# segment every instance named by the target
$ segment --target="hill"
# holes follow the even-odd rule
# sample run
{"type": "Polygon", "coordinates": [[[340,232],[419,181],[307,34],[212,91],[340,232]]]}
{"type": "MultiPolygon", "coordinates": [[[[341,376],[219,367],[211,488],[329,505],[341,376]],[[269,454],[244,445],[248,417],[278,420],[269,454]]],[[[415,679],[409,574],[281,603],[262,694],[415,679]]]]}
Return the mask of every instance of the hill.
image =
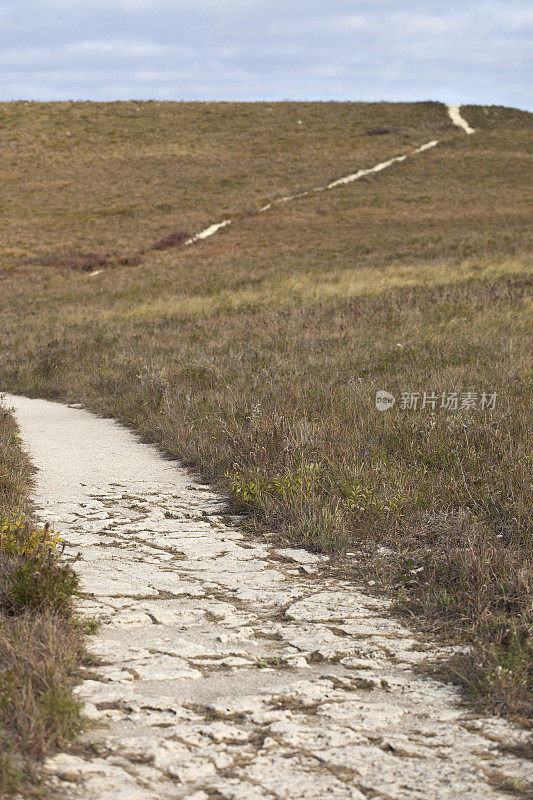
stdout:
{"type": "Polygon", "coordinates": [[[121,419],[228,491],[257,531],[275,531],[281,539],[338,555],[341,572],[394,590],[400,610],[458,643],[474,642],[475,652],[450,665],[474,696],[496,710],[526,717],[531,669],[531,520],[527,418],[531,375],[526,345],[531,311],[528,182],[532,134],[531,114],[504,107],[463,107],[461,112],[476,133],[470,136],[453,124],[442,103],[362,103],[198,104],[134,103],[13,103],[0,106],[3,161],[0,377],[9,391],[73,402],[121,419]],[[278,198],[309,191],[403,154],[409,157],[351,182],[257,211],[278,198]],[[197,232],[230,217],[234,222],[210,238],[183,246],[197,232]],[[393,393],[397,403],[386,413],[375,408],[377,390],[393,393]],[[456,411],[440,406],[454,392],[473,401],[456,411]],[[416,154],[422,144],[436,140],[440,144],[416,154]]]}

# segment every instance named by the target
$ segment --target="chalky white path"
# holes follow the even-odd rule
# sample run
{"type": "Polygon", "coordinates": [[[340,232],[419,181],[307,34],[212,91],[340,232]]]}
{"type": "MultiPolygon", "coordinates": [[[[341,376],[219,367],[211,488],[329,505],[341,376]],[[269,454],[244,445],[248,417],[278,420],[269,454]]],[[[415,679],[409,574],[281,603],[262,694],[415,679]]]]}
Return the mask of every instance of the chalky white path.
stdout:
{"type": "Polygon", "coordinates": [[[51,402],[7,396],[8,404],[14,406],[22,437],[39,472],[35,497],[41,518],[61,529],[79,574],[83,593],[80,610],[102,623],[97,635],[88,639],[91,652],[100,660],[96,676],[77,687],[87,714],[97,724],[84,735],[88,755],[59,754],[46,762],[47,780],[71,798],[89,800],[227,799],[338,800],[437,798],[493,798],[506,796],[491,787],[491,776],[531,779],[526,762],[500,751],[500,744],[522,744],[526,734],[499,720],[470,717],[453,687],[417,674],[413,665],[444,652],[421,642],[387,613],[390,604],[332,576],[326,560],[301,550],[280,550],[244,536],[235,525],[223,522],[224,499],[193,480],[188,473],[113,421],[51,402]]]}
{"type": "MultiPolygon", "coordinates": [[[[356,172],[333,181],[326,185],[317,187],[292,195],[285,196],[275,199],[258,209],[258,213],[263,213],[270,210],[275,206],[283,204],[318,193],[326,191],[357,181],[366,176],[380,172],[396,163],[402,162],[412,156],[426,151],[433,148],[439,144],[441,140],[432,140],[406,154],[397,156],[366,169],[361,169],[356,172]]],[[[204,230],[194,235],[184,242],[186,247],[210,237],[220,230],[232,224],[232,219],[226,219],[221,222],[213,224],[204,230]]],[[[461,114],[459,105],[447,105],[448,115],[453,123],[468,134],[473,134],[476,130],[471,128],[461,114]]],[[[90,274],[99,274],[95,272],[90,274]]]]}
{"type": "Polygon", "coordinates": [[[450,105],[447,107],[449,116],[454,124],[464,130],[467,134],[471,134],[475,133],[475,129],[472,128],[462,116],[460,112],[460,105],[450,105]]]}

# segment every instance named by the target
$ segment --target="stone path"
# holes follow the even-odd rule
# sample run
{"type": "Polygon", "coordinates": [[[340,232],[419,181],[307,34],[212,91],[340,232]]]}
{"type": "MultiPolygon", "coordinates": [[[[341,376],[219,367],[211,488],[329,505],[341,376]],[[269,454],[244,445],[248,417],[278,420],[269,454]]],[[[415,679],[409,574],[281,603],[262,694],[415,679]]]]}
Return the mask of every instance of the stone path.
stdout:
{"type": "Polygon", "coordinates": [[[68,556],[75,556],[83,593],[80,610],[101,623],[97,635],[89,638],[89,649],[98,660],[94,676],[76,689],[92,722],[83,738],[87,749],[84,757],[63,753],[50,758],[44,766],[56,794],[76,800],[221,800],[380,800],[508,798],[497,786],[522,786],[533,777],[531,765],[512,754],[512,746],[524,744],[527,734],[498,719],[476,719],[460,704],[456,688],[419,675],[414,668],[422,660],[441,656],[443,651],[422,642],[388,614],[388,603],[328,574],[327,560],[301,550],[280,549],[242,535],[236,518],[226,520],[224,500],[114,422],[51,402],[7,397],[14,407],[24,441],[39,472],[36,496],[40,517],[64,532],[68,556]]]}

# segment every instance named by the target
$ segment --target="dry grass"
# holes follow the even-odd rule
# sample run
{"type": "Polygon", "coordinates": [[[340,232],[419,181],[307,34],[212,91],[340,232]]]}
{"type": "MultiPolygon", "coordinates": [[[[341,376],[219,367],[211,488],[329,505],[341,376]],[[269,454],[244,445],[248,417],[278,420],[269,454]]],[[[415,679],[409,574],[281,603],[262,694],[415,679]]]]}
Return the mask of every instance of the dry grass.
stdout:
{"type": "Polygon", "coordinates": [[[78,672],[83,652],[82,641],[78,624],[73,621],[72,597],[77,584],[74,574],[61,560],[54,550],[54,535],[37,528],[29,516],[28,495],[31,485],[31,466],[20,448],[15,425],[11,416],[0,406],[0,756],[0,796],[4,797],[32,781],[38,761],[54,747],[60,745],[78,730],[80,721],[78,704],[72,697],[73,676],[78,672]]]}
{"type": "Polygon", "coordinates": [[[0,710],[2,718],[0,772],[0,789],[6,793],[20,787],[20,781],[31,778],[36,761],[49,754],[54,746],[61,746],[78,732],[80,722],[79,705],[72,695],[72,676],[78,670],[83,651],[79,633],[60,616],[44,612],[36,614],[29,612],[14,617],[0,627],[0,662],[3,666],[0,681],[0,710]]]}
{"type": "Polygon", "coordinates": [[[136,252],[176,230],[194,232],[213,222],[212,216],[259,208],[268,199],[309,187],[309,162],[314,165],[312,179],[324,183],[361,166],[371,166],[394,152],[410,148],[453,128],[438,104],[358,104],[356,114],[352,103],[274,104],[218,103],[131,103],[5,103],[0,105],[0,130],[3,158],[1,177],[4,191],[2,251],[3,263],[45,254],[136,252]],[[363,134],[385,118],[397,131],[385,136],[369,137],[363,134]]]}
{"type": "Polygon", "coordinates": [[[364,552],[359,564],[344,562],[359,579],[377,579],[397,593],[399,606],[432,629],[475,646],[472,664],[454,666],[477,701],[523,720],[531,714],[531,521],[528,422],[531,370],[527,345],[531,315],[527,185],[531,132],[530,116],[512,109],[465,109],[465,115],[479,131],[470,138],[452,126],[440,104],[202,104],[109,104],[35,104],[3,107],[19,176],[8,193],[9,235],[4,248],[0,372],[9,390],[81,402],[102,413],[115,415],[228,490],[256,527],[274,529],[285,539],[341,555],[347,547],[364,552]],[[194,248],[149,249],[175,231],[189,232],[284,193],[314,185],[412,148],[431,138],[442,138],[440,146],[362,181],[258,215],[241,214],[232,227],[194,248]],[[375,411],[374,396],[376,391],[497,391],[496,411],[375,411]],[[115,253],[95,278],[57,262],[49,254],[115,253]],[[49,190],[50,204],[40,203],[36,185],[52,190],[61,171],[70,176],[69,203],[49,190]],[[133,210],[131,216],[102,213],[119,198],[133,210]],[[119,265],[119,259],[142,251],[142,264],[119,265]],[[394,549],[394,557],[379,554],[382,544],[394,549]],[[395,129],[384,135],[364,135],[378,128],[395,129]],[[66,121],[71,135],[62,145],[66,121]],[[95,169],[100,158],[108,171],[95,169]]]}

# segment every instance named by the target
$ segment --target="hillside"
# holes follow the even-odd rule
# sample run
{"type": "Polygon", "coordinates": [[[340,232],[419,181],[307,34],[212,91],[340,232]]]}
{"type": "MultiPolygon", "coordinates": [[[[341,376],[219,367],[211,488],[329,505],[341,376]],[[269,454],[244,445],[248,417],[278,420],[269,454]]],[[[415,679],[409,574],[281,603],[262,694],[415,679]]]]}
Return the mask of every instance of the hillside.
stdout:
{"type": "Polygon", "coordinates": [[[449,667],[479,702],[522,719],[530,715],[531,645],[531,518],[527,421],[531,372],[527,346],[531,307],[529,171],[533,128],[530,113],[502,107],[463,107],[461,112],[476,132],[470,136],[453,124],[443,104],[290,103],[268,104],[123,103],[9,103],[0,105],[2,200],[0,364],[1,385],[11,392],[71,401],[122,420],[229,492],[257,532],[275,531],[281,540],[334,554],[343,573],[394,590],[400,612],[456,642],[473,641],[475,653],[449,667]],[[401,392],[497,394],[496,409],[400,408],[401,392]],[[306,191],[405,153],[410,157],[372,175],[256,213],[260,207],[286,195],[306,191]],[[229,216],[234,223],[210,238],[189,246],[153,245],[173,234],[176,244],[229,216]],[[379,413],[373,398],[383,388],[399,400],[391,411],[379,413]],[[433,139],[440,143],[425,152],[412,152],[433,139]]]}

